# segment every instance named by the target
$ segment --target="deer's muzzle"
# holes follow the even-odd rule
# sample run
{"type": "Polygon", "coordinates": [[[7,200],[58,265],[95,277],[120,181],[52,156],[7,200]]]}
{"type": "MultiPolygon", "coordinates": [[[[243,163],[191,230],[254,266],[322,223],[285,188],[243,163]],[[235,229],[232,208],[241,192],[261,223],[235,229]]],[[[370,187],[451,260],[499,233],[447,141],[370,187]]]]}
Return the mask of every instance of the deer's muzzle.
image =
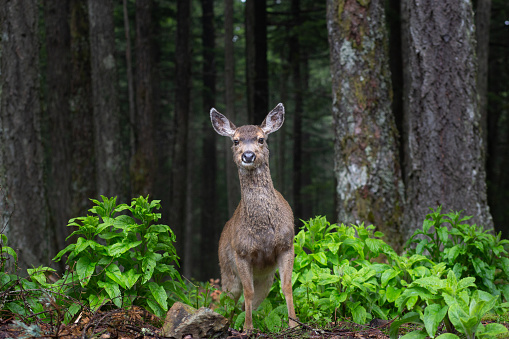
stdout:
{"type": "Polygon", "coordinates": [[[246,164],[251,164],[255,161],[256,157],[255,153],[251,151],[247,151],[242,154],[242,162],[246,164]]]}

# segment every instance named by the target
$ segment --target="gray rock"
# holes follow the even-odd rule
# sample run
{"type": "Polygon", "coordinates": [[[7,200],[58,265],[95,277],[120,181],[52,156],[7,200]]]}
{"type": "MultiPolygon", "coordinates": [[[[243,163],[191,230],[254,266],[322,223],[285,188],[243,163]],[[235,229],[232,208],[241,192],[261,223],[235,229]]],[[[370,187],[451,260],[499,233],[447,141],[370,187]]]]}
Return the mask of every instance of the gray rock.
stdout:
{"type": "Polygon", "coordinates": [[[203,307],[197,310],[192,307],[179,302],[176,302],[168,312],[162,330],[162,335],[168,337],[172,337],[177,339],[181,339],[190,334],[194,338],[225,338],[228,333],[228,319],[212,311],[211,309],[203,307]]]}

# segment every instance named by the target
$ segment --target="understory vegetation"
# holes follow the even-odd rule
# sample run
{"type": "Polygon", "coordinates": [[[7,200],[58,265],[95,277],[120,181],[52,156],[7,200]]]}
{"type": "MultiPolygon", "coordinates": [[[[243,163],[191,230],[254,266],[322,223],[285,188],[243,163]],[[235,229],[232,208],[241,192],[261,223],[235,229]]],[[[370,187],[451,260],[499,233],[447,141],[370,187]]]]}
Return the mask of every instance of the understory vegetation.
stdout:
{"type": "MultiPolygon", "coordinates": [[[[384,235],[373,226],[330,224],[324,216],[305,221],[295,238],[295,260],[292,280],[295,308],[299,321],[323,326],[349,318],[357,324],[365,324],[375,319],[389,320],[389,337],[397,339],[401,325],[408,323],[419,324],[416,330],[405,334],[403,338],[481,338],[493,338],[508,331],[501,323],[481,324],[482,317],[507,315],[509,308],[509,258],[507,250],[508,241],[478,226],[468,224],[469,217],[462,217],[459,211],[443,214],[439,206],[428,214],[421,228],[407,241],[403,255],[399,255],[383,239],[384,235]]],[[[42,321],[55,327],[72,322],[83,312],[140,306],[162,319],[174,302],[180,301],[195,307],[207,306],[232,319],[232,327],[241,328],[245,320],[240,301],[236,306],[226,294],[220,294],[214,281],[203,283],[187,281],[178,272],[178,257],[174,247],[175,237],[169,226],[160,224],[159,201],[143,197],[133,199],[130,205],[116,203],[116,198],[102,197],[102,201],[94,200],[89,215],[71,219],[67,225],[75,230],[69,237],[74,242],[59,252],[53,261],[66,260],[67,269],[61,277],[50,267],[39,267],[27,270],[28,277],[20,278],[13,264],[17,259],[15,251],[7,245],[6,235],[1,235],[0,290],[0,318],[13,317],[24,327],[42,321]]],[[[253,315],[254,328],[274,332],[288,325],[288,315],[279,280],[277,278],[268,297],[253,315]]]]}

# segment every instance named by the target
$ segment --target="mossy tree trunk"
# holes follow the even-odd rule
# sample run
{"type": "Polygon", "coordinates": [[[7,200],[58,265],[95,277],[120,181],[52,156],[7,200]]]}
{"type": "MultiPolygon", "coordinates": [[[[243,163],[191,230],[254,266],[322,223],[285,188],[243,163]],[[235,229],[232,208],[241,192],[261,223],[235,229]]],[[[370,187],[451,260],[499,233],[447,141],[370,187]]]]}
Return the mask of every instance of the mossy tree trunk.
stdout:
{"type": "Polygon", "coordinates": [[[43,149],[41,139],[41,113],[39,95],[39,56],[38,23],[39,14],[37,2],[30,0],[21,0],[17,1],[0,1],[0,19],[2,36],[1,43],[1,52],[0,147],[0,231],[8,236],[9,244],[17,252],[20,267],[25,268],[42,265],[49,265],[57,250],[54,238],[54,232],[49,228],[47,203],[43,178],[43,149]]]}
{"type": "Polygon", "coordinates": [[[327,0],[327,20],[331,58],[331,67],[333,94],[333,112],[335,136],[335,174],[337,181],[337,214],[339,222],[372,224],[386,234],[386,240],[397,249],[401,246],[400,218],[402,214],[403,198],[403,185],[399,163],[397,140],[397,132],[391,108],[392,93],[388,60],[388,37],[385,24],[384,1],[378,0],[327,0]]]}
{"type": "Polygon", "coordinates": [[[478,224],[491,227],[492,221],[487,202],[485,171],[483,153],[482,130],[476,85],[475,33],[471,1],[458,0],[444,1],[413,1],[402,1],[404,88],[404,127],[405,177],[407,204],[405,212],[406,237],[410,235],[416,228],[422,227],[422,222],[430,207],[443,206],[444,211],[455,210],[464,210],[466,214],[475,216],[472,221],[478,224]]]}

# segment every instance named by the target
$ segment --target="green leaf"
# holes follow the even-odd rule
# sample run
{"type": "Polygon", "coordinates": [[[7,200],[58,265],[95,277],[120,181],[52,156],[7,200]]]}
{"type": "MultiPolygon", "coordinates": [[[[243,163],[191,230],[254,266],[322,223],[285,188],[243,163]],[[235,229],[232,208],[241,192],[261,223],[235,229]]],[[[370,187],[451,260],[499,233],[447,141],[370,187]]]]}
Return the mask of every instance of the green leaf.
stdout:
{"type": "Polygon", "coordinates": [[[128,251],[132,248],[139,246],[142,242],[143,241],[135,241],[137,242],[116,243],[112,245],[107,247],[108,256],[109,255],[113,257],[113,258],[117,258],[121,256],[124,253],[128,251]]]}
{"type": "Polygon", "coordinates": [[[282,325],[282,321],[280,316],[275,312],[271,312],[264,318],[264,322],[267,327],[271,332],[275,332],[281,329],[282,325]]]}
{"type": "Polygon", "coordinates": [[[87,285],[95,270],[96,262],[92,262],[88,257],[84,256],[77,261],[76,266],[76,270],[79,277],[81,286],[84,287],[87,285]]]}
{"type": "Polygon", "coordinates": [[[61,257],[68,252],[70,252],[74,251],[76,244],[71,244],[69,245],[58,253],[52,260],[56,262],[60,261],[61,257]]]}
{"type": "Polygon", "coordinates": [[[141,276],[141,274],[137,274],[134,269],[130,269],[130,270],[124,273],[123,275],[125,278],[125,288],[128,289],[132,288],[136,283],[141,276]]]}
{"type": "Polygon", "coordinates": [[[421,318],[424,323],[426,331],[430,337],[434,337],[440,323],[441,323],[445,316],[449,307],[447,305],[442,307],[438,304],[429,305],[425,308],[423,316],[421,318]]]}
{"type": "Polygon", "coordinates": [[[382,273],[381,282],[381,287],[384,288],[391,279],[397,276],[398,276],[399,272],[391,268],[391,269],[386,270],[382,273]]]}
{"type": "Polygon", "coordinates": [[[89,295],[88,299],[90,307],[92,311],[92,312],[96,312],[100,307],[108,301],[107,297],[104,293],[104,292],[98,295],[93,294],[89,295]]]}
{"type": "Polygon", "coordinates": [[[150,291],[155,300],[161,307],[165,312],[168,311],[167,299],[167,295],[165,290],[163,286],[161,286],[154,282],[150,282],[148,285],[150,291]]]}
{"type": "Polygon", "coordinates": [[[120,289],[118,284],[113,282],[107,282],[99,281],[98,284],[99,287],[104,288],[108,295],[112,301],[118,308],[122,308],[122,301],[120,289]]]}
{"type": "Polygon", "coordinates": [[[126,277],[124,277],[118,266],[115,264],[110,264],[109,266],[105,268],[105,275],[118,284],[123,288],[126,289],[126,277]]]}
{"type": "Polygon", "coordinates": [[[2,249],[2,253],[6,253],[10,255],[14,258],[14,261],[17,261],[17,255],[15,251],[10,247],[6,246],[2,246],[1,249],[2,249]]]}
{"type": "Polygon", "coordinates": [[[485,326],[481,325],[480,324],[476,333],[476,337],[480,339],[485,338],[501,338],[501,335],[504,334],[508,333],[508,332],[507,328],[503,325],[498,323],[490,323],[485,326]]]}
{"type": "Polygon", "coordinates": [[[147,304],[150,308],[154,314],[160,318],[162,318],[165,316],[165,312],[157,302],[149,298],[149,299],[146,300],[147,304]]]}
{"type": "Polygon", "coordinates": [[[403,289],[399,289],[391,285],[388,285],[386,291],[386,295],[387,301],[391,302],[391,303],[396,301],[403,291],[403,289]]]}
{"type": "Polygon", "coordinates": [[[436,339],[460,339],[460,337],[454,334],[450,333],[444,333],[435,338],[436,339]]]}
{"type": "Polygon", "coordinates": [[[427,334],[425,330],[417,330],[410,332],[402,336],[400,339],[423,339],[427,338],[427,334]]]}
{"type": "Polygon", "coordinates": [[[157,253],[152,252],[148,252],[142,260],[142,265],[143,275],[142,284],[146,283],[147,281],[151,279],[157,262],[157,259],[161,257],[161,255],[157,253]]]}
{"type": "Polygon", "coordinates": [[[360,302],[354,303],[349,302],[348,301],[347,306],[350,310],[352,314],[353,321],[358,324],[365,324],[366,322],[367,313],[365,308],[364,307],[360,305],[360,302]]]}
{"type": "Polygon", "coordinates": [[[81,305],[78,303],[72,303],[65,311],[65,316],[64,314],[66,324],[69,324],[77,313],[81,310],[81,305]]]}
{"type": "Polygon", "coordinates": [[[242,329],[243,326],[245,321],[245,310],[238,315],[236,321],[235,319],[235,324],[234,328],[238,329],[238,330],[242,329]]]}
{"type": "Polygon", "coordinates": [[[326,256],[324,252],[318,252],[320,253],[316,253],[312,254],[312,256],[316,261],[324,266],[327,266],[327,260],[326,256]]]}

